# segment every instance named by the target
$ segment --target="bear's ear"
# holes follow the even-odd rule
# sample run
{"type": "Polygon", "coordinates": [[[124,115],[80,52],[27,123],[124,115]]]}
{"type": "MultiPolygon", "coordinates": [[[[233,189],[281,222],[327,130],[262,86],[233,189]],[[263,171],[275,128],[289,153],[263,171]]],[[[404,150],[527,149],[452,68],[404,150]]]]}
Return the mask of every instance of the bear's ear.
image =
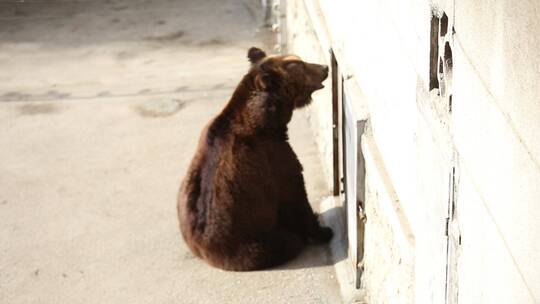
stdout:
{"type": "Polygon", "coordinates": [[[274,70],[272,66],[272,60],[268,60],[264,62],[259,66],[259,72],[255,78],[255,83],[258,89],[263,90],[268,89],[275,88],[279,87],[280,82],[280,78],[279,73],[274,70]]]}
{"type": "Polygon", "coordinates": [[[249,61],[253,64],[257,62],[263,58],[266,57],[266,53],[260,49],[255,47],[251,47],[248,51],[247,58],[248,56],[249,61]]]}
{"type": "Polygon", "coordinates": [[[259,74],[255,77],[254,81],[256,89],[260,91],[264,91],[268,89],[270,86],[272,82],[269,74],[263,73],[264,74],[259,74]]]}

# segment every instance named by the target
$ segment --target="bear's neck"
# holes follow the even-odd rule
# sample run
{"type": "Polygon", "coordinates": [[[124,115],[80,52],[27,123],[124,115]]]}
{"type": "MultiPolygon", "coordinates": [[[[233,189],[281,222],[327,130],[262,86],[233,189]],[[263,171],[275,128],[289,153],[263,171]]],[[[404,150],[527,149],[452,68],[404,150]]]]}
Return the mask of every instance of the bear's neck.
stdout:
{"type": "Polygon", "coordinates": [[[248,100],[253,94],[256,90],[253,79],[252,75],[246,74],[236,88],[234,92],[226,106],[223,110],[221,114],[229,117],[233,117],[237,115],[242,109],[248,100]]]}
{"type": "Polygon", "coordinates": [[[245,113],[247,104],[249,100],[264,93],[257,90],[254,83],[253,75],[248,72],[243,78],[235,90],[226,106],[216,118],[212,125],[211,130],[214,135],[223,134],[228,134],[232,133],[238,136],[253,139],[261,139],[287,140],[287,124],[271,128],[258,126],[262,122],[253,121],[253,117],[245,113]]]}

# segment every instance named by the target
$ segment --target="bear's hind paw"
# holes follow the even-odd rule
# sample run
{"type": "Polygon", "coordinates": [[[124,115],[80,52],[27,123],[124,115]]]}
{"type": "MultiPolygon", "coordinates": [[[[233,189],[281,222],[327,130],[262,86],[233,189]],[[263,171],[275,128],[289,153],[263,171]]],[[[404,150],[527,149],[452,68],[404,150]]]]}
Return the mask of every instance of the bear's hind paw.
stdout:
{"type": "Polygon", "coordinates": [[[322,244],[326,243],[332,239],[334,233],[333,232],[331,228],[327,227],[319,227],[316,232],[312,235],[309,236],[310,243],[317,244],[322,244]]]}

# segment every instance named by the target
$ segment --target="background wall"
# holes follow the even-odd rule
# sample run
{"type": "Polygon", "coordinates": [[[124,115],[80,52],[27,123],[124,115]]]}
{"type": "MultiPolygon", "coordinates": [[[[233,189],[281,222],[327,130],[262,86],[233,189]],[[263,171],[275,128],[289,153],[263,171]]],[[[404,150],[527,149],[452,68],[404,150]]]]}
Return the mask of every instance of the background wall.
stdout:
{"type": "MultiPolygon", "coordinates": [[[[538,303],[540,299],[540,197],[540,1],[426,1],[368,0],[359,2],[302,0],[287,2],[288,51],[312,60],[328,62],[328,48],[332,47],[340,53],[338,63],[350,82],[359,87],[362,94],[347,97],[365,110],[371,125],[371,132],[365,135],[368,143],[363,148],[367,164],[366,195],[367,219],[362,293],[370,303],[441,303],[445,301],[467,303],[538,303]]],[[[312,107],[312,125],[317,131],[321,154],[330,180],[332,171],[330,90],[320,94],[312,107]]]]}

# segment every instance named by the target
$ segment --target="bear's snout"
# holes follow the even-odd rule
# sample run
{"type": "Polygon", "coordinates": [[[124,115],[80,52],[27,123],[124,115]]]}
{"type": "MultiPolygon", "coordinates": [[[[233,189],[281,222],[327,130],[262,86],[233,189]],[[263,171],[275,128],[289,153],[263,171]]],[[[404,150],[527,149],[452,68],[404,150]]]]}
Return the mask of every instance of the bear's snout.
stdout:
{"type": "Polygon", "coordinates": [[[324,88],[323,81],[328,77],[329,71],[329,67],[326,65],[318,65],[318,64],[314,66],[314,77],[312,78],[315,82],[315,90],[318,90],[324,88]]]}
{"type": "Polygon", "coordinates": [[[329,67],[326,65],[317,65],[319,64],[315,65],[315,68],[320,79],[317,79],[322,82],[323,81],[328,77],[329,71],[329,67]]]}
{"type": "Polygon", "coordinates": [[[321,67],[323,74],[323,80],[327,78],[328,76],[329,71],[329,67],[326,65],[322,65],[321,67]]]}

